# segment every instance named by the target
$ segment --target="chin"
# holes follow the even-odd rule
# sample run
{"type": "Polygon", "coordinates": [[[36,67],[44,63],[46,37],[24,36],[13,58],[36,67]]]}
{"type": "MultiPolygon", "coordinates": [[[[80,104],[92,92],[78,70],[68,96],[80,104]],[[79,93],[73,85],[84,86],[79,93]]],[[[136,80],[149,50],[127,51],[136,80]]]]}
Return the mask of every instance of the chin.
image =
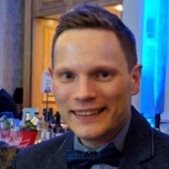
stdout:
{"type": "Polygon", "coordinates": [[[80,139],[85,140],[96,142],[99,140],[102,140],[104,137],[105,133],[97,130],[91,130],[91,127],[90,130],[88,130],[74,131],[74,132],[80,139]]]}

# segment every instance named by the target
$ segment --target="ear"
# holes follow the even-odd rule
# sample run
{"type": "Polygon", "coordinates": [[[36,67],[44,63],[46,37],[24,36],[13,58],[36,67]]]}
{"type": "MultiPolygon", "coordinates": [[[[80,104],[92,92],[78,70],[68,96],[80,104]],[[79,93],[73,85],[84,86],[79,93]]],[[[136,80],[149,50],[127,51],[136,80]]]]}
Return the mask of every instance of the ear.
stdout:
{"type": "Polygon", "coordinates": [[[53,71],[52,67],[49,67],[48,69],[50,76],[52,80],[52,89],[51,87],[53,93],[53,71]]]}
{"type": "Polygon", "coordinates": [[[52,67],[49,67],[48,70],[50,74],[51,78],[53,78],[53,71],[52,67]]]}
{"type": "Polygon", "coordinates": [[[132,89],[131,93],[132,95],[136,95],[139,91],[140,89],[140,85],[141,71],[142,66],[139,64],[137,64],[137,66],[136,64],[132,70],[131,75],[132,82],[132,86],[131,91],[132,89]]]}

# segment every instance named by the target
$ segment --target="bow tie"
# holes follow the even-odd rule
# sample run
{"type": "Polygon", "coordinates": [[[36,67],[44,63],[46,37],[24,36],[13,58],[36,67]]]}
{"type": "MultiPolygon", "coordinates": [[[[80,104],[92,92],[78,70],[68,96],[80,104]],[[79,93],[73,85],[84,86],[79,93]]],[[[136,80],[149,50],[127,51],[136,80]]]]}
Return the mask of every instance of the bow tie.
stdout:
{"type": "Polygon", "coordinates": [[[67,163],[69,167],[70,168],[81,169],[85,169],[89,168],[93,165],[98,164],[107,164],[113,166],[119,166],[121,157],[123,155],[115,148],[114,144],[111,144],[99,152],[92,151],[86,152],[81,151],[77,150],[71,150],[67,151],[66,156],[67,163]]]}

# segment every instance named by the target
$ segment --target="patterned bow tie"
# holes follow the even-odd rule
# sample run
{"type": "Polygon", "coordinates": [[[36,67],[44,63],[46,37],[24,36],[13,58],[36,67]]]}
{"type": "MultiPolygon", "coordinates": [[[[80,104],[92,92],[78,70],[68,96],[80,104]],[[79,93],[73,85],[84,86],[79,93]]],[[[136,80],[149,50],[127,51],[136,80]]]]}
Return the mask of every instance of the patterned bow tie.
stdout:
{"type": "Polygon", "coordinates": [[[102,151],[98,152],[93,151],[89,152],[85,152],[77,150],[70,150],[66,153],[66,157],[67,163],[69,168],[81,169],[85,169],[89,168],[93,165],[98,164],[107,164],[109,165],[118,167],[120,163],[120,161],[122,154],[115,148],[114,144],[110,144],[110,145],[103,149],[102,151]]]}

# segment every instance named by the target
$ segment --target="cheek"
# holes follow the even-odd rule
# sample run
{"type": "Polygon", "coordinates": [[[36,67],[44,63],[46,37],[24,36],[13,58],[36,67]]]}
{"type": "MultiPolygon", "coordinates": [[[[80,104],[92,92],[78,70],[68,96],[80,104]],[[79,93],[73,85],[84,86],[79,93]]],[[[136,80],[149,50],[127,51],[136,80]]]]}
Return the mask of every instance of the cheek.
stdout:
{"type": "Polygon", "coordinates": [[[52,85],[54,97],[55,97],[56,103],[58,107],[59,111],[64,122],[68,123],[68,119],[67,121],[68,117],[69,119],[67,111],[69,104],[68,105],[69,98],[69,94],[63,86],[64,85],[60,85],[56,83],[53,83],[52,85]]]}
{"type": "Polygon", "coordinates": [[[130,96],[131,88],[130,84],[123,81],[120,83],[112,83],[108,85],[103,87],[102,90],[102,92],[107,99],[111,99],[110,100],[114,98],[115,99],[119,99],[124,97],[125,96],[130,96]]]}
{"type": "Polygon", "coordinates": [[[60,108],[60,105],[63,105],[64,104],[65,106],[70,99],[71,93],[71,90],[68,88],[69,87],[62,84],[54,82],[52,84],[53,93],[55,97],[56,101],[56,102],[60,108]]]}

